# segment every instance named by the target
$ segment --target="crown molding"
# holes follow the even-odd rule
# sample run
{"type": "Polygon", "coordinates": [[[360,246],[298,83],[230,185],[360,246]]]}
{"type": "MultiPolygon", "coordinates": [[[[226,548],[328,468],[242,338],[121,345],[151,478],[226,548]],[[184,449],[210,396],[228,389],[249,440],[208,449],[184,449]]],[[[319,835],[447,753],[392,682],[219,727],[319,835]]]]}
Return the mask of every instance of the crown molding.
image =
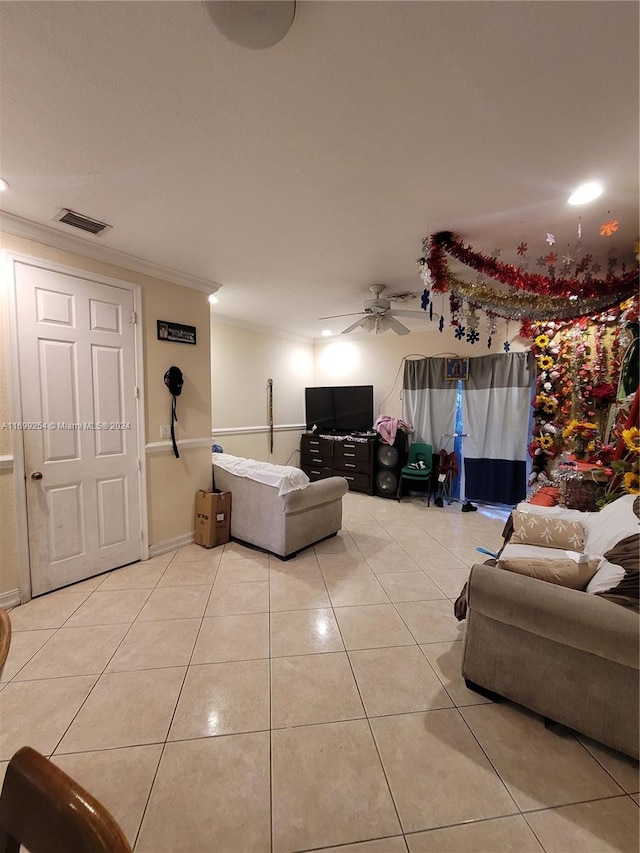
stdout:
{"type": "Polygon", "coordinates": [[[89,258],[137,272],[209,294],[214,293],[220,289],[220,284],[159,264],[151,262],[130,254],[102,245],[98,245],[84,238],[69,234],[55,228],[29,220],[0,209],[0,230],[13,235],[48,245],[58,249],[75,253],[89,258]]]}
{"type": "Polygon", "coordinates": [[[211,312],[211,325],[224,325],[237,327],[271,336],[279,337],[295,341],[301,343],[310,344],[314,343],[314,338],[293,333],[284,330],[255,323],[226,315],[218,314],[214,306],[211,312]]]}

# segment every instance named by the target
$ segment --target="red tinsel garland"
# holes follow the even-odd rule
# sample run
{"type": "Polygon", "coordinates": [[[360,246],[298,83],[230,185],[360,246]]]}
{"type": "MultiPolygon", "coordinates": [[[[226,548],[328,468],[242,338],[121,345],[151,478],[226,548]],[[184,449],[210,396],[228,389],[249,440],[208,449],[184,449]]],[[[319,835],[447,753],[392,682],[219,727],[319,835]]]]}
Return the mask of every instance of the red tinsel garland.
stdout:
{"type": "Polygon", "coordinates": [[[541,295],[566,297],[570,296],[587,297],[601,296],[608,292],[617,297],[620,302],[637,292],[639,280],[639,272],[637,268],[620,276],[603,280],[570,278],[553,278],[534,273],[528,273],[513,265],[502,263],[493,258],[474,251],[470,246],[465,246],[460,238],[450,232],[434,233],[429,239],[429,256],[421,259],[421,263],[427,263],[433,282],[433,291],[446,292],[448,281],[448,271],[447,254],[479,272],[507,285],[541,295]]]}

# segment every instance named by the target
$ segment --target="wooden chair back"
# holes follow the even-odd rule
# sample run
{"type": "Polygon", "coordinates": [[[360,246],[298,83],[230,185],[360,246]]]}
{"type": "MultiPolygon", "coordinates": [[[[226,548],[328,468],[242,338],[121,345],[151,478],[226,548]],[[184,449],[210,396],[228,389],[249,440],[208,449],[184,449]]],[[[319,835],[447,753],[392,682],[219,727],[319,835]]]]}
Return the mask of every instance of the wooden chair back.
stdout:
{"type": "Polygon", "coordinates": [[[18,853],[22,844],[31,853],[131,853],[131,847],[119,826],[104,806],[70,777],[42,755],[30,747],[23,747],[10,759],[0,797],[0,853],[18,853]]]}

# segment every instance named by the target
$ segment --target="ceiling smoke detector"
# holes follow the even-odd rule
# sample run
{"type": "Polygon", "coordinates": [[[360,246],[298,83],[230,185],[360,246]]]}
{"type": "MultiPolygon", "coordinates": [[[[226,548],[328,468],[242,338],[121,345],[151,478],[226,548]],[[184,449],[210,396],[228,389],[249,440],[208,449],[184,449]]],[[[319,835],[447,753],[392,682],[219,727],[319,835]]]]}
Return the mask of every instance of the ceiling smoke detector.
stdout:
{"type": "Polygon", "coordinates": [[[63,208],[53,217],[54,220],[59,221],[65,224],[96,236],[101,235],[113,227],[105,223],[95,220],[69,209],[63,208]]]}
{"type": "Polygon", "coordinates": [[[234,43],[243,47],[257,50],[270,47],[281,41],[288,32],[293,22],[296,6],[295,0],[203,0],[206,11],[221,34],[234,43]]]}

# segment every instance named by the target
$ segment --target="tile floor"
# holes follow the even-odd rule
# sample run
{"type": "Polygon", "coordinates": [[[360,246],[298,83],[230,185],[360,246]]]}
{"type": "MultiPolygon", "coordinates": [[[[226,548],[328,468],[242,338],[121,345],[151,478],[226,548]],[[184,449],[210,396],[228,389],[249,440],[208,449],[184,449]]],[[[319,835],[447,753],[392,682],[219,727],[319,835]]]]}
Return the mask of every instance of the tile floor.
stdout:
{"type": "Polygon", "coordinates": [[[51,758],[106,803],[139,853],[237,853],[330,850],[342,853],[501,853],[638,851],[638,763],[589,741],[547,731],[539,717],[510,703],[494,704],[467,689],[459,675],[464,625],[454,619],[451,605],[477,556],[476,545],[497,549],[506,513],[487,509],[462,515],[459,504],[429,509],[421,498],[392,501],[350,493],[345,498],[344,530],[338,535],[286,563],[232,543],[209,552],[194,545],[42,597],[12,611],[13,643],[0,691],[0,769],[20,745],[30,744],[51,758]]]}

